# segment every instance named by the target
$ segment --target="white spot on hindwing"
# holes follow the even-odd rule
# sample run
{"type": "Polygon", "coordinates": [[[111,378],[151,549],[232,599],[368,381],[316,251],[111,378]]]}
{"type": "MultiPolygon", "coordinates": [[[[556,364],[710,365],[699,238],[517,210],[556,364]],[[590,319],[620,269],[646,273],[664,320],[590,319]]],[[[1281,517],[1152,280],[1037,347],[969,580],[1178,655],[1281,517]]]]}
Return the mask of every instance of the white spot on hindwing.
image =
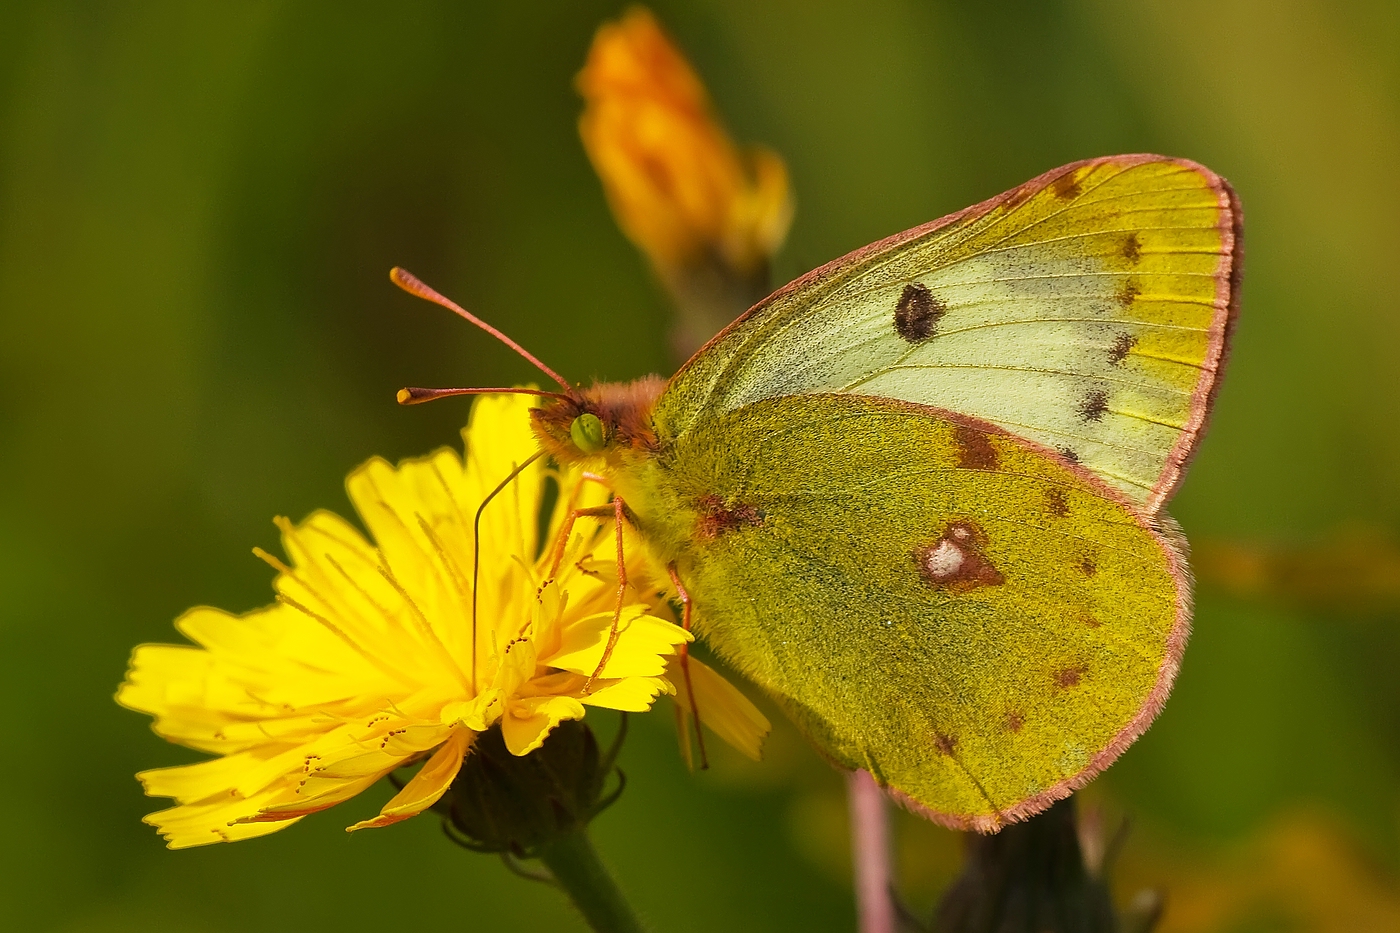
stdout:
{"type": "Polygon", "coordinates": [[[947,524],[939,537],[931,543],[917,546],[913,554],[920,576],[932,587],[958,595],[986,586],[1001,585],[1005,579],[988,558],[984,549],[988,543],[987,536],[978,526],[968,521],[955,521],[947,524]]]}
{"type": "Polygon", "coordinates": [[[965,554],[961,547],[952,540],[946,538],[939,541],[935,547],[928,552],[925,558],[925,569],[929,578],[938,582],[946,582],[956,576],[966,558],[965,554]]]}

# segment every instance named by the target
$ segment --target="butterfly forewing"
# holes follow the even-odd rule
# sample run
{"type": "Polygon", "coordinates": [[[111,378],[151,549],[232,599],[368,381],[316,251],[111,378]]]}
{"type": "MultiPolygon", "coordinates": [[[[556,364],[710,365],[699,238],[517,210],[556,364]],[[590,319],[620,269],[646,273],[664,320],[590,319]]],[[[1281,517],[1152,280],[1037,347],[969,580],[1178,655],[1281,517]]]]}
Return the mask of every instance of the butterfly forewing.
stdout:
{"type": "Polygon", "coordinates": [[[676,376],[657,409],[662,434],[680,435],[701,419],[768,397],[818,392],[844,392],[924,403],[987,419],[1087,467],[1153,512],[1173,489],[1207,414],[1233,315],[1239,217],[1232,193],[1222,179],[1196,164],[1153,156],[1119,156],[1066,166],[962,213],[883,241],[824,267],[783,289],[731,326],[676,376]]]}

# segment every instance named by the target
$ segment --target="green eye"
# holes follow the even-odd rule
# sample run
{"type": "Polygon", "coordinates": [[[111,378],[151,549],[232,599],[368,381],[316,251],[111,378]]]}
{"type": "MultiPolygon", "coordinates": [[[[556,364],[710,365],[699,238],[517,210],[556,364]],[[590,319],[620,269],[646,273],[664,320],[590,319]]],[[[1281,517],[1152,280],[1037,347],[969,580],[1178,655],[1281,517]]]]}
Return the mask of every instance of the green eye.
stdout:
{"type": "Polygon", "coordinates": [[[585,413],[575,418],[570,427],[570,434],[573,441],[579,450],[587,454],[599,453],[605,446],[604,428],[601,420],[592,413],[585,413]]]}

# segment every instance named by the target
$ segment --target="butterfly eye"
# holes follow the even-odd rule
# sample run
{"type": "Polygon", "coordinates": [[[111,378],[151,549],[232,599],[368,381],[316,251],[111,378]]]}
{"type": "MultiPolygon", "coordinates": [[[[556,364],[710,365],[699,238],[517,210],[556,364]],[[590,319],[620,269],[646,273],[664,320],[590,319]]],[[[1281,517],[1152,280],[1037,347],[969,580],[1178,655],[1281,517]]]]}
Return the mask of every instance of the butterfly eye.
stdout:
{"type": "Polygon", "coordinates": [[[605,446],[604,428],[600,419],[592,413],[584,413],[573,420],[570,427],[570,434],[573,441],[580,451],[586,454],[592,454],[600,452],[605,446]]]}

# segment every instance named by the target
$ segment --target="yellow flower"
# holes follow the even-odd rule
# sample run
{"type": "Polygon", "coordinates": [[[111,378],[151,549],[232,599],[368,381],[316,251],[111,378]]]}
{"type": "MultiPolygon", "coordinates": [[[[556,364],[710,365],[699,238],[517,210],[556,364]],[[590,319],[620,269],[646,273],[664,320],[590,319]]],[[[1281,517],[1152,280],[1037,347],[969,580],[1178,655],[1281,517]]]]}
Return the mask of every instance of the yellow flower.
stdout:
{"type": "MultiPolygon", "coordinates": [[[[377,816],[349,828],[386,826],[428,809],[451,785],[477,734],[498,723],[509,752],[522,756],[539,747],[559,721],[583,718],[587,705],[639,712],[676,688],[667,675],[690,635],[657,613],[669,611],[660,593],[628,594],[615,647],[598,679],[589,684],[607,644],[618,593],[612,527],[590,520],[576,526],[555,579],[548,580],[553,548],[539,548],[537,525],[548,472],[538,460],[484,509],[481,520],[476,630],[472,622],[473,518],[489,491],[538,449],[528,427],[527,404],[517,395],[479,399],[466,432],[467,462],[448,449],[395,466],[374,458],[349,475],[347,489],[375,545],[343,518],[319,510],[297,526],[279,519],[289,565],[259,551],[277,570],[277,604],[238,617],[213,608],[193,608],[178,620],[177,628],[199,646],[138,646],[116,699],[129,708],[155,715],[154,730],[167,739],[222,757],[138,774],[148,795],[175,798],[179,805],[147,816],[174,848],[260,836],[354,796],[396,768],[425,757],[427,762],[377,816]]],[[[754,728],[738,742],[755,749],[768,723],[741,696],[736,714],[732,687],[691,658],[699,704],[728,723],[752,710],[754,728]]],[[[549,541],[555,540],[568,507],[603,503],[606,491],[574,474],[562,476],[549,541]]],[[[640,554],[629,550],[629,576],[645,578],[640,554]]]]}
{"type": "Polygon", "coordinates": [[[670,286],[696,269],[717,265],[742,279],[760,275],[766,288],[767,263],[785,238],[792,212],[786,168],[775,152],[757,148],[742,156],[716,119],[703,84],[648,10],[634,7],[619,21],[600,27],[576,83],[587,104],[579,128],[586,151],[602,181],[614,215],[624,232],[648,257],[670,286]]]}

